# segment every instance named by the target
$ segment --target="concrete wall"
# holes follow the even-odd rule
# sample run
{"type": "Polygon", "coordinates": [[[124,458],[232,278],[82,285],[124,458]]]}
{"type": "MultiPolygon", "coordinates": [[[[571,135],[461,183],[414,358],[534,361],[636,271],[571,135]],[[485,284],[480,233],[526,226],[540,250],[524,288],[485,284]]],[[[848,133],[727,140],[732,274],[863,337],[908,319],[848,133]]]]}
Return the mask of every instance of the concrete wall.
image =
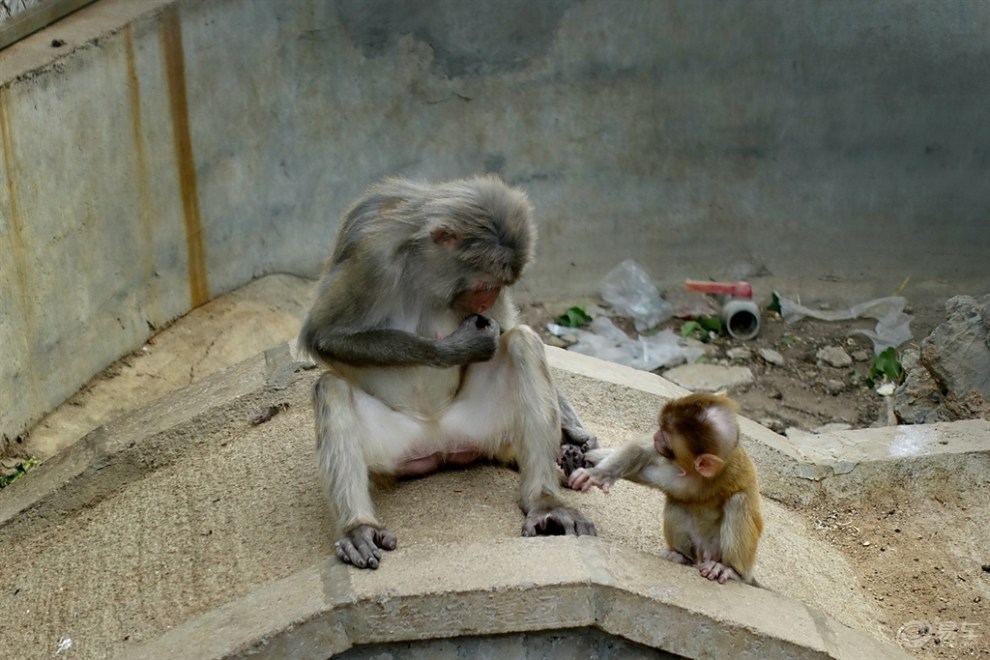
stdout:
{"type": "Polygon", "coordinates": [[[982,0],[778,1],[732,0],[493,0],[485,3],[456,0],[102,0],[0,53],[0,129],[4,183],[0,192],[0,433],[17,436],[114,358],[138,346],[157,327],[190,308],[267,272],[318,273],[342,210],[368,183],[390,173],[442,179],[488,169],[527,189],[536,206],[542,241],[524,295],[557,298],[591,292],[602,275],[627,255],[641,261],[662,284],[719,274],[741,261],[751,273],[871,281],[887,292],[904,278],[990,281],[990,5],[982,0]]]}

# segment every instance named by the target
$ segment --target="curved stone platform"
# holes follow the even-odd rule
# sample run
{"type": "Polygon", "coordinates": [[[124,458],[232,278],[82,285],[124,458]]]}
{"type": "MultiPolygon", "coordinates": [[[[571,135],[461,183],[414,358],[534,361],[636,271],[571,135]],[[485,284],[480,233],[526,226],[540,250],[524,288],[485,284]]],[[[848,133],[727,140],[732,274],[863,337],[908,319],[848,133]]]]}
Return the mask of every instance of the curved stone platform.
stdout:
{"type": "MultiPolygon", "coordinates": [[[[484,465],[405,482],[376,496],[380,516],[399,535],[400,549],[387,554],[378,572],[357,571],[329,558],[332,539],[314,468],[310,390],[318,374],[293,362],[284,344],[101,427],[0,493],[1,606],[5,614],[0,657],[46,658],[66,639],[78,658],[175,656],[213,658],[251,655],[319,657],[368,643],[529,631],[593,629],[684,656],[837,657],[901,657],[901,651],[882,640],[878,611],[866,600],[844,555],[817,538],[804,518],[769,498],[765,499],[766,530],[756,575],[769,589],[708,583],[690,569],[660,560],[662,495],[629,482],[617,484],[609,495],[566,492],[567,502],[583,508],[598,524],[600,538],[519,539],[521,516],[516,505],[517,474],[505,468],[484,465]],[[257,414],[284,403],[289,406],[266,423],[251,425],[257,414]]],[[[658,376],[549,348],[551,366],[590,428],[608,445],[650,430],[660,403],[684,392],[658,376]]],[[[742,427],[767,492],[780,499],[853,488],[860,472],[878,480],[894,465],[911,465],[916,473],[941,457],[864,455],[838,469],[799,451],[786,440],[747,420],[742,427]]],[[[946,433],[945,460],[987,461],[986,451],[965,450],[968,435],[988,432],[986,422],[967,422],[946,433]]]]}

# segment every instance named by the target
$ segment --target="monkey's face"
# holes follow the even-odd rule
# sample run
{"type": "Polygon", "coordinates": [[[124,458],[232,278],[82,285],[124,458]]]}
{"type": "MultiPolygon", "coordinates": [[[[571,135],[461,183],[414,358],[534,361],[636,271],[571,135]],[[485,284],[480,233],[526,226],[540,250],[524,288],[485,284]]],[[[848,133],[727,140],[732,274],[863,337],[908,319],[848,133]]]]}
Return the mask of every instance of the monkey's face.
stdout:
{"type": "Polygon", "coordinates": [[[677,434],[670,434],[662,425],[653,436],[654,446],[658,454],[677,466],[681,472],[681,476],[688,474],[693,470],[692,460],[683,442],[677,434]]]}
{"type": "Polygon", "coordinates": [[[489,310],[496,302],[501,292],[502,287],[497,283],[482,279],[476,282],[474,286],[469,288],[460,295],[456,303],[459,308],[466,313],[471,314],[483,314],[489,310]]]}
{"type": "Polygon", "coordinates": [[[459,273],[455,305],[467,314],[483,314],[495,304],[503,288],[509,287],[516,282],[531,259],[531,236],[502,231],[497,231],[498,225],[483,224],[475,226],[466,224],[457,239],[446,246],[449,256],[454,262],[459,273]]]}

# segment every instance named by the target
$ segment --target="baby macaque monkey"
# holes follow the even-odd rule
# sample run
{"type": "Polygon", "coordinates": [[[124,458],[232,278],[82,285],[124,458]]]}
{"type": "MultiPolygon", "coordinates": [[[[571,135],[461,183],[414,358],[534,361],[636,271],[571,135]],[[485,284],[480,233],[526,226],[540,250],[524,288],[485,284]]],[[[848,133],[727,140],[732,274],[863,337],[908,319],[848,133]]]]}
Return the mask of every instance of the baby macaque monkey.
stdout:
{"type": "Polygon", "coordinates": [[[595,449],[584,454],[584,461],[594,466],[577,468],[569,476],[569,487],[584,491],[595,485],[607,493],[611,485],[621,478],[659,488],[665,493],[664,536],[669,547],[663,557],[676,562],[696,566],[704,577],[725,584],[730,578],[754,585],[753,571],[758,544],[763,526],[756,468],[740,443],[736,403],[723,396],[705,393],[697,393],[669,401],[659,414],[659,428],[653,436],[631,442],[618,449],[595,449]]]}

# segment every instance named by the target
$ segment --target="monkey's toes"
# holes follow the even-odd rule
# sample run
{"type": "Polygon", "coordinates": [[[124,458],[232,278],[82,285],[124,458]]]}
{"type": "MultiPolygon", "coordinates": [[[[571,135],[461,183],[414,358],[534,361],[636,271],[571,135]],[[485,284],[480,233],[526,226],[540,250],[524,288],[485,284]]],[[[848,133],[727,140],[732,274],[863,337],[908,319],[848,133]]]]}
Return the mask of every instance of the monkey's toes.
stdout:
{"type": "Polygon", "coordinates": [[[561,449],[561,454],[558,463],[568,478],[573,472],[579,468],[586,467],[586,463],[582,450],[576,446],[571,444],[564,444],[561,449]]]}
{"type": "Polygon", "coordinates": [[[335,555],[344,562],[359,568],[377,569],[381,558],[381,550],[394,550],[397,545],[397,540],[394,534],[387,529],[379,528],[369,525],[360,525],[351,530],[334,544],[335,555]]]}
{"type": "Polygon", "coordinates": [[[577,510],[567,507],[559,507],[546,511],[531,511],[527,516],[522,529],[522,537],[561,535],[592,536],[598,535],[594,523],[577,510]]]}

